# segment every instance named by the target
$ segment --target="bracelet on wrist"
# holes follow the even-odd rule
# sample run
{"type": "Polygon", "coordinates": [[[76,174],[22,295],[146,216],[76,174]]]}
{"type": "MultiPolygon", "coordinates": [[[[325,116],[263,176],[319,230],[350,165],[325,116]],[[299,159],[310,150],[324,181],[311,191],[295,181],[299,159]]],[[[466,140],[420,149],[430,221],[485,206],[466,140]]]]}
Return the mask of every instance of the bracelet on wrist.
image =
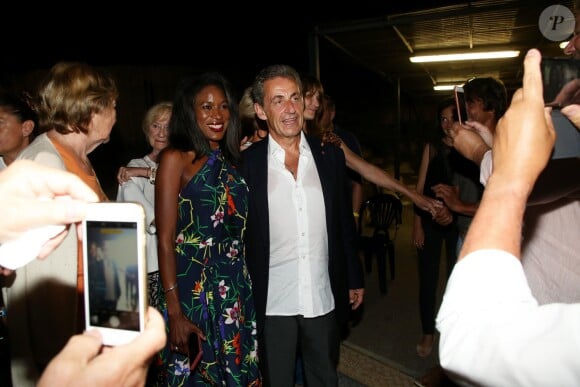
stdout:
{"type": "Polygon", "coordinates": [[[166,293],[166,294],[174,290],[178,287],[178,283],[175,283],[174,285],[163,291],[166,293]]]}

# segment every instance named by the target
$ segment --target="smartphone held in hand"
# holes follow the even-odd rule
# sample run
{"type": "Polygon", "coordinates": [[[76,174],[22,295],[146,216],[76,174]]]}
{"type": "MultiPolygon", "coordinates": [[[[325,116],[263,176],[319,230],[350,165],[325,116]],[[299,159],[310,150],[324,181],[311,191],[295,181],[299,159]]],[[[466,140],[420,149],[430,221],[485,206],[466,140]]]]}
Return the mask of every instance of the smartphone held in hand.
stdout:
{"type": "Polygon", "coordinates": [[[101,202],[89,204],[86,220],[82,221],[83,239],[83,269],[84,279],[85,325],[86,330],[97,329],[101,332],[104,344],[113,346],[127,343],[137,336],[144,329],[147,304],[147,274],[145,248],[145,213],[141,204],[126,202],[101,202]]]}
{"type": "Polygon", "coordinates": [[[190,334],[188,342],[188,347],[189,365],[191,371],[195,370],[201,360],[203,354],[202,345],[202,341],[199,335],[194,332],[190,334]]]}
{"type": "Polygon", "coordinates": [[[468,119],[467,112],[465,95],[464,90],[462,86],[455,86],[454,91],[457,113],[459,122],[462,126],[468,119]]]}

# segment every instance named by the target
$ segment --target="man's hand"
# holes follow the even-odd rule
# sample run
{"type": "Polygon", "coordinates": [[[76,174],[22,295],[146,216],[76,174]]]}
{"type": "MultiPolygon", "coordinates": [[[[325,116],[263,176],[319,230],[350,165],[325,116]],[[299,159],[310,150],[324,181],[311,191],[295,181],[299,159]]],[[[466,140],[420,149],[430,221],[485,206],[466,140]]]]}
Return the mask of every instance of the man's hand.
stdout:
{"type": "Polygon", "coordinates": [[[419,208],[430,213],[434,217],[443,205],[444,206],[442,202],[438,200],[431,198],[419,193],[414,190],[411,190],[408,195],[414,204],[419,208]]]}
{"type": "Polygon", "coordinates": [[[431,187],[433,191],[438,198],[442,199],[451,211],[458,212],[461,204],[462,203],[459,197],[459,186],[452,186],[441,183],[431,187]]]}
{"type": "Polygon", "coordinates": [[[166,338],[164,321],[160,313],[152,307],[148,307],[147,318],[145,329],[139,336],[129,343],[115,347],[102,348],[102,338],[96,330],[73,336],[62,350],[51,361],[43,373],[38,383],[38,387],[53,386],[86,385],[103,387],[114,386],[144,386],[149,365],[152,358],[165,344],[166,338]]]}
{"type": "Polygon", "coordinates": [[[458,122],[454,123],[450,131],[450,135],[453,140],[453,147],[465,157],[478,165],[480,165],[484,155],[487,151],[491,149],[491,145],[485,142],[487,141],[491,143],[492,139],[489,131],[485,126],[473,121],[469,121],[469,127],[460,125],[458,122]]]}
{"type": "Polygon", "coordinates": [[[440,207],[433,218],[434,221],[439,224],[443,226],[449,225],[453,220],[453,215],[447,206],[443,205],[445,206],[440,207]]]}
{"type": "Polygon", "coordinates": [[[580,129],[580,105],[578,104],[572,104],[574,105],[569,105],[561,109],[561,113],[567,117],[576,127],[578,129],[580,129]]]}
{"type": "Polygon", "coordinates": [[[364,288],[359,288],[361,289],[350,289],[349,292],[350,302],[352,310],[354,310],[358,308],[362,303],[364,298],[364,288]]]}
{"type": "MultiPolygon", "coordinates": [[[[86,202],[98,202],[98,195],[77,176],[72,173],[48,167],[29,160],[17,160],[0,173],[0,200],[4,212],[0,218],[0,243],[17,238],[27,230],[47,225],[66,225],[79,222],[86,216],[86,202]]],[[[64,239],[65,232],[57,237],[59,243],[52,243],[51,249],[55,248],[64,239]]],[[[48,255],[49,251],[43,250],[43,256],[48,255]]]]}
{"type": "Polygon", "coordinates": [[[516,184],[524,193],[529,194],[539,174],[545,167],[552,151],[556,136],[550,114],[551,108],[544,108],[541,75],[539,68],[542,55],[536,50],[530,50],[526,56],[524,62],[525,72],[523,82],[524,87],[515,92],[510,106],[505,115],[499,120],[493,146],[493,160],[494,170],[492,178],[499,178],[511,184],[516,184]]]}
{"type": "Polygon", "coordinates": [[[558,94],[553,102],[563,107],[573,104],[580,104],[580,79],[574,79],[565,84],[561,90],[558,94]]]}

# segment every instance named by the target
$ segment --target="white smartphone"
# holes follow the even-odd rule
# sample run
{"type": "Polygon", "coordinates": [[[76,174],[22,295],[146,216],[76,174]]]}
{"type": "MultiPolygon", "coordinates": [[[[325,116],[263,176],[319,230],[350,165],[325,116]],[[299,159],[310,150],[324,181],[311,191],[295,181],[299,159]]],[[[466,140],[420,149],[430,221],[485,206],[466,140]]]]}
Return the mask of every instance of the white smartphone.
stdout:
{"type": "Polygon", "coordinates": [[[464,90],[462,86],[455,86],[454,91],[458,120],[461,125],[468,119],[467,114],[465,95],[464,90]]]}
{"type": "Polygon", "coordinates": [[[147,305],[147,275],[145,247],[145,213],[141,204],[129,202],[102,202],[89,204],[86,219],[82,222],[83,236],[83,259],[85,315],[85,326],[87,330],[97,329],[102,333],[104,345],[112,346],[119,345],[129,342],[144,330],[145,316],[147,305]]]}

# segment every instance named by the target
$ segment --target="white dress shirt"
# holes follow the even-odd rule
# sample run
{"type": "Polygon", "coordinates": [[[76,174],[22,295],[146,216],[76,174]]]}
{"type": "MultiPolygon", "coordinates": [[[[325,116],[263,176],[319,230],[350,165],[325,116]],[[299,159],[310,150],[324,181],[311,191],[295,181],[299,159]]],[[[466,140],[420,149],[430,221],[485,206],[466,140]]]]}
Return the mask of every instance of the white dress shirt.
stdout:
{"type": "Polygon", "coordinates": [[[317,317],[328,313],[334,309],[334,303],[328,271],[328,241],[326,225],[325,204],[318,172],[306,139],[302,132],[300,143],[300,153],[296,180],[284,165],[285,151],[269,135],[268,166],[268,195],[270,246],[270,263],[266,315],[317,317]]]}
{"type": "Polygon", "coordinates": [[[499,250],[479,250],[468,255],[456,264],[450,277],[436,321],[440,333],[439,356],[442,367],[451,372],[452,378],[462,385],[501,386],[559,386],[580,386],[580,303],[538,305],[530,290],[520,261],[509,253],[499,250]]]}

